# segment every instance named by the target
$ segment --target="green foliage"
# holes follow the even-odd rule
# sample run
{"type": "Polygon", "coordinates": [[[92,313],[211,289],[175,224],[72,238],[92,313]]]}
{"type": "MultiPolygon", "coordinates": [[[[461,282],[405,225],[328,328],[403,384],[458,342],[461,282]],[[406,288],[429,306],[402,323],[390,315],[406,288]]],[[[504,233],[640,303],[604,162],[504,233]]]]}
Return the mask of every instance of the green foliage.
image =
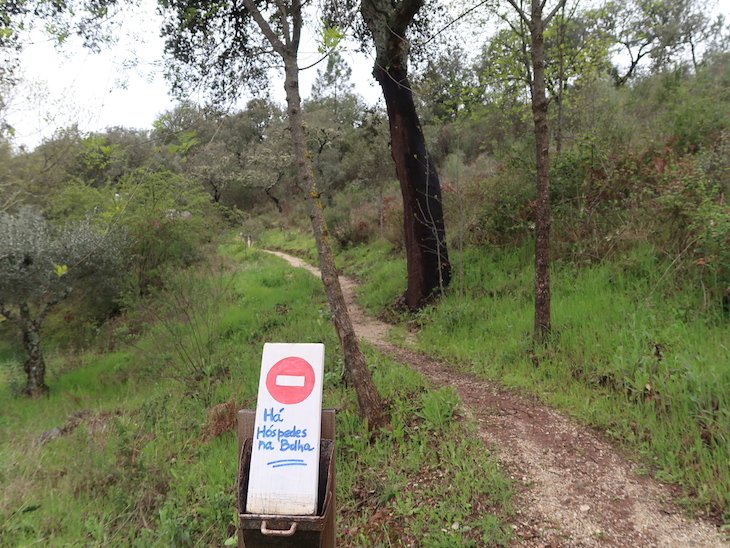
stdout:
{"type": "Polygon", "coordinates": [[[200,139],[196,130],[188,130],[177,133],[176,138],[177,142],[168,144],[168,150],[175,155],[179,155],[184,158],[186,158],[190,150],[194,147],[200,145],[200,139]]]}
{"type": "Polygon", "coordinates": [[[123,263],[121,241],[114,232],[100,233],[87,222],[56,229],[37,213],[27,209],[22,209],[16,214],[0,213],[0,314],[14,325],[20,333],[27,360],[22,364],[28,378],[22,393],[34,397],[48,393],[48,386],[45,382],[46,366],[43,354],[41,335],[43,325],[49,313],[74,292],[89,284],[85,297],[109,302],[118,292],[115,282],[119,280],[123,263]]]}
{"type": "Polygon", "coordinates": [[[16,214],[0,213],[0,305],[6,308],[25,306],[32,307],[34,313],[43,314],[81,284],[112,285],[121,268],[122,247],[114,234],[99,232],[87,222],[67,225],[61,228],[54,227],[35,211],[23,209],[16,214]]]}
{"type": "Polygon", "coordinates": [[[660,1],[655,0],[634,0],[630,2],[609,2],[599,10],[602,26],[614,49],[624,52],[623,66],[612,67],[612,75],[617,85],[623,85],[628,81],[641,73],[646,61],[650,61],[650,69],[656,72],[691,62],[696,70],[701,61],[697,45],[702,42],[710,46],[722,31],[724,23],[722,17],[718,18],[719,25],[710,19],[709,14],[711,10],[706,2],[702,0],[660,1]]]}
{"type": "Polygon", "coordinates": [[[370,353],[369,360],[374,366],[374,379],[384,397],[389,401],[392,430],[382,433],[373,443],[367,444],[367,432],[354,415],[354,408],[341,411],[337,414],[338,450],[337,471],[338,475],[337,496],[342,517],[339,522],[340,543],[347,545],[372,545],[413,542],[431,546],[451,546],[508,545],[510,533],[501,522],[510,510],[511,486],[497,470],[490,454],[475,436],[473,424],[464,422],[451,413],[459,401],[450,389],[424,390],[422,379],[411,370],[370,353]],[[371,512],[372,504],[380,508],[378,520],[371,512]]]}
{"type": "Polygon", "coordinates": [[[705,308],[709,297],[717,305],[722,306],[730,294],[730,209],[725,202],[725,197],[730,189],[730,164],[728,160],[728,136],[724,134],[715,148],[707,150],[688,161],[672,164],[666,174],[666,187],[659,201],[669,218],[681,227],[682,241],[687,243],[684,252],[692,251],[689,256],[693,261],[693,275],[699,278],[705,295],[705,308]]]}
{"type": "Polygon", "coordinates": [[[529,34],[523,26],[521,35],[510,28],[501,29],[494,35],[484,47],[477,69],[480,80],[488,91],[490,99],[494,101],[500,109],[508,111],[511,118],[529,116],[529,59],[525,54],[525,48],[529,41],[529,34]]]}
{"type": "Polygon", "coordinates": [[[382,240],[377,240],[366,247],[354,247],[343,250],[339,253],[337,262],[347,275],[356,278],[360,283],[358,290],[358,301],[370,314],[377,315],[384,310],[393,308],[399,296],[403,293],[405,285],[406,267],[405,260],[390,243],[382,240]]]}
{"type": "Polygon", "coordinates": [[[609,50],[612,45],[612,39],[604,32],[601,10],[591,9],[580,12],[566,4],[556,15],[554,21],[546,30],[546,51],[547,61],[546,72],[547,86],[552,95],[561,96],[569,86],[582,86],[606,73],[609,67],[609,50]]]}
{"type": "Polygon", "coordinates": [[[260,234],[258,244],[261,248],[286,252],[307,259],[312,264],[316,264],[317,260],[316,246],[312,235],[293,230],[284,231],[278,230],[268,230],[260,234]]]}
{"type": "Polygon", "coordinates": [[[132,294],[146,294],[151,288],[163,286],[163,276],[166,269],[192,264],[199,256],[200,245],[211,239],[216,223],[215,211],[211,205],[209,197],[201,187],[183,176],[169,172],[151,172],[140,169],[121,180],[114,195],[101,216],[104,221],[110,225],[120,224],[126,231],[129,241],[128,251],[131,263],[129,283],[132,294]]]}
{"type": "Polygon", "coordinates": [[[211,393],[220,377],[229,374],[229,368],[232,364],[220,360],[214,349],[221,336],[221,326],[226,303],[230,302],[233,278],[223,270],[213,270],[200,267],[197,271],[188,269],[172,272],[165,276],[165,288],[141,304],[140,316],[154,318],[154,325],[149,329],[147,342],[136,346],[141,363],[153,364],[155,369],[164,369],[164,375],[182,383],[180,388],[191,394],[196,394],[204,401],[208,401],[211,393]]]}
{"type": "Polygon", "coordinates": [[[375,227],[379,225],[378,211],[367,197],[366,191],[361,188],[351,188],[349,193],[340,193],[335,196],[330,207],[325,210],[325,220],[330,233],[334,239],[341,248],[366,243],[377,231],[375,227]]]}
{"type": "Polygon", "coordinates": [[[83,140],[81,144],[81,150],[78,164],[81,178],[93,185],[101,185],[119,176],[119,165],[124,158],[124,152],[118,144],[110,143],[106,137],[102,135],[91,135],[83,140]]]}
{"type": "MultiPolygon", "coordinates": [[[[663,281],[691,279],[706,289],[706,308],[717,308],[727,291],[724,229],[727,212],[724,200],[728,193],[727,156],[727,133],[730,126],[730,98],[727,94],[728,59],[718,54],[699,67],[694,76],[682,69],[646,78],[631,89],[614,87],[607,80],[589,79],[567,86],[563,95],[562,151],[553,155],[550,173],[554,231],[553,248],[555,258],[567,258],[584,264],[621,254],[648,240],[662,253],[677,259],[663,281]]],[[[440,129],[441,176],[444,182],[444,200],[448,226],[457,246],[522,243],[531,237],[534,224],[534,145],[519,114],[498,113],[489,104],[440,129]]]]}
{"type": "Polygon", "coordinates": [[[659,121],[662,127],[666,127],[674,148],[678,152],[696,152],[714,144],[719,138],[723,131],[727,132],[730,127],[730,115],[726,107],[730,102],[730,57],[715,59],[712,64],[699,70],[694,78],[687,78],[681,70],[661,76],[654,83],[656,87],[652,90],[655,94],[654,101],[663,106],[664,112],[659,121]]]}
{"type": "Polygon", "coordinates": [[[426,427],[437,432],[444,429],[453,419],[459,400],[454,388],[446,387],[439,390],[426,393],[423,394],[421,399],[422,407],[421,411],[417,412],[417,416],[421,417],[425,422],[426,427]]]}
{"type": "MultiPolygon", "coordinates": [[[[473,65],[458,46],[430,58],[413,82],[434,160],[439,161],[456,282],[446,298],[410,317],[392,310],[405,282],[399,197],[392,180],[384,111],[364,108],[348,83],[350,69],[335,51],[304,106],[308,146],[323,186],[328,228],[340,245],[339,266],[362,282],[359,297],[365,309],[403,322],[398,332],[420,328],[419,346],[507,384],[527,389],[601,427],[642,455],[659,477],[681,484],[701,508],[727,508],[728,417],[727,314],[730,298],[729,61],[721,40],[722,22],[712,28],[700,2],[635,1],[591,11],[559,11],[546,33],[551,124],[561,144],[551,166],[556,337],[545,350],[530,344],[531,242],[534,223],[534,144],[531,138],[526,31],[516,19],[496,32],[473,65]],[[632,64],[614,68],[613,80],[603,74],[620,38],[632,64]]],[[[130,268],[115,267],[111,283],[128,270],[127,321],[106,327],[107,347],[134,342],[135,348],[107,356],[51,357],[51,376],[62,392],[35,408],[7,399],[0,427],[19,448],[0,446],[0,479],[14,478],[0,499],[0,534],[11,543],[221,544],[232,537],[231,435],[201,443],[203,416],[211,403],[254,398],[259,345],[268,340],[324,340],[336,345],[317,280],[234,243],[222,248],[240,264],[240,272],[218,276],[187,269],[216,230],[217,209],[209,201],[239,208],[229,215],[258,246],[291,252],[317,263],[313,240],[298,233],[300,207],[286,127],[277,106],[259,99],[232,116],[186,103],[162,116],[151,133],[114,129],[88,136],[68,127],[31,153],[0,149],[0,211],[17,213],[20,203],[35,203],[56,226],[86,226],[97,236],[112,227],[128,234],[130,268]],[[88,407],[113,414],[101,435],[90,425],[55,443],[41,473],[31,467],[40,457],[31,438],[70,413],[88,407]],[[282,217],[253,217],[276,202],[282,217]],[[282,223],[287,231],[267,230],[282,223]]],[[[347,437],[338,458],[345,542],[365,545],[400,541],[443,546],[507,542],[499,517],[507,492],[486,455],[459,414],[453,391],[425,391],[419,378],[374,354],[368,355],[393,416],[393,430],[371,445],[355,414],[353,396],[342,387],[342,360],[333,353],[327,356],[327,401],[339,408],[338,427],[347,437]],[[375,506],[386,507],[393,521],[371,520],[375,506]],[[463,484],[475,490],[456,493],[448,486],[463,484]]],[[[185,0],[165,1],[167,50],[175,59],[178,92],[211,80],[215,99],[235,96],[239,81],[262,82],[265,64],[253,56],[261,49],[247,13],[232,4],[201,11],[185,0]]],[[[107,307],[79,298],[66,301],[45,321],[48,349],[89,347],[107,307]]],[[[0,274],[0,286],[46,298],[73,286],[98,287],[66,255],[12,266],[43,271],[40,285],[0,274]]],[[[18,347],[0,345],[0,384],[17,385],[18,347]]],[[[15,11],[0,23],[0,44],[13,43],[15,11]]],[[[333,26],[322,33],[324,46],[334,49],[343,37],[333,26]]],[[[48,29],[63,41],[70,27],[61,20],[48,29]]],[[[0,316],[0,335],[11,334],[9,322],[0,316]]],[[[45,238],[43,230],[35,230],[27,245],[45,238]]]]}
{"type": "MultiPolygon", "coordinates": [[[[321,44],[319,48],[320,52],[323,53],[329,50],[334,50],[346,35],[341,30],[334,26],[323,26],[321,33],[321,38],[320,40],[321,44]]],[[[334,54],[337,52],[331,52],[334,54]]]]}
{"type": "Polygon", "coordinates": [[[416,98],[420,103],[420,111],[426,124],[434,120],[444,123],[455,121],[459,116],[472,111],[480,102],[482,89],[474,70],[463,62],[467,53],[460,47],[448,47],[435,58],[429,59],[422,72],[415,77],[414,86],[418,91],[416,98]]]}
{"type": "Polygon", "coordinates": [[[531,172],[530,163],[530,142],[514,144],[506,150],[503,159],[508,168],[495,174],[490,168],[489,163],[485,166],[488,170],[485,177],[479,181],[479,190],[481,196],[478,202],[481,206],[474,232],[476,243],[492,242],[499,243],[521,242],[532,233],[534,226],[534,207],[535,191],[534,176],[531,172]]]}
{"type": "MultiPolygon", "coordinates": [[[[237,5],[216,4],[207,9],[198,9],[197,5],[186,0],[164,0],[159,4],[166,21],[161,31],[165,39],[165,50],[169,57],[169,73],[174,92],[181,97],[190,97],[193,89],[208,95],[212,101],[218,104],[226,104],[226,100],[237,99],[243,85],[256,91],[267,87],[268,64],[276,53],[261,44],[265,39],[261,34],[247,9],[237,5]]],[[[264,3],[257,2],[263,11],[264,3]]]]}
{"type": "MultiPolygon", "coordinates": [[[[409,320],[420,327],[417,345],[424,351],[510,386],[536,392],[549,403],[568,410],[588,423],[605,429],[612,437],[636,451],[659,477],[681,485],[691,505],[709,512],[726,512],[730,504],[730,475],[725,464],[730,457],[728,418],[730,411],[730,357],[727,346],[727,322],[716,310],[702,313],[703,289],[690,278],[682,286],[666,277],[673,264],[647,245],[597,265],[581,268],[569,263],[559,263],[553,271],[555,340],[546,348],[536,349],[531,341],[533,264],[530,245],[513,250],[466,249],[462,258],[455,253],[454,262],[465,261],[464,295],[452,289],[446,297],[409,320]]],[[[424,396],[421,416],[431,416],[431,424],[441,424],[452,410],[445,393],[424,396]]],[[[363,273],[370,284],[391,267],[384,256],[363,273]]],[[[347,257],[365,253],[357,247],[347,257]]]]}
{"type": "MultiPolygon", "coordinates": [[[[188,392],[172,379],[179,367],[167,361],[162,348],[156,353],[160,332],[153,326],[136,337],[135,348],[146,347],[143,360],[134,347],[105,355],[87,354],[59,369],[54,382],[60,390],[32,405],[0,391],[0,481],[4,485],[0,502],[0,536],[5,544],[117,544],[141,546],[202,544],[222,545],[235,534],[235,489],[237,441],[231,430],[209,436],[209,404],[232,402],[234,406],[251,407],[255,401],[262,343],[269,340],[323,341],[327,346],[325,365],[325,407],[337,407],[338,543],[373,545],[407,538],[435,545],[507,545],[510,530],[503,524],[510,511],[511,486],[475,433],[473,425],[457,415],[436,414],[442,421],[436,433],[420,417],[428,399],[452,401],[452,397],[441,391],[432,399],[420,375],[373,352],[366,353],[379,389],[389,402],[394,427],[372,442],[357,414],[355,395],[343,384],[337,344],[320,283],[316,278],[269,255],[248,250],[238,243],[221,246],[221,253],[236,263],[225,274],[230,277],[227,296],[213,322],[217,341],[211,346],[210,363],[228,364],[227,373],[219,376],[209,392],[210,403],[196,391],[188,392]],[[60,437],[39,446],[35,439],[50,428],[76,424],[60,437]],[[380,522],[375,513],[384,508],[389,519],[380,522]]],[[[214,284],[202,269],[190,286],[214,284]]]]}
{"type": "Polygon", "coordinates": [[[78,179],[66,182],[61,191],[54,196],[47,209],[48,217],[56,222],[81,221],[93,216],[103,210],[104,206],[109,200],[109,196],[114,192],[110,189],[104,189],[96,188],[78,179]]]}

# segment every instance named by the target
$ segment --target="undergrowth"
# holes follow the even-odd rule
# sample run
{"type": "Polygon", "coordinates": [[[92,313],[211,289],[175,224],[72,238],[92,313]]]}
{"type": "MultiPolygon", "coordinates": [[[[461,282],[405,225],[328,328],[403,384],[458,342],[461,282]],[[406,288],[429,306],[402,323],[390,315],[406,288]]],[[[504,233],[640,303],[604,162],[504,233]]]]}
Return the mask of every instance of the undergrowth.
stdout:
{"type": "MultiPolygon", "coordinates": [[[[470,248],[453,260],[465,261],[465,279],[456,280],[445,298],[413,315],[401,317],[403,324],[418,330],[417,345],[421,350],[440,357],[464,369],[497,380],[506,385],[539,394],[542,399],[603,430],[639,456],[648,471],[661,480],[682,486],[687,507],[730,522],[730,343],[727,319],[720,310],[706,310],[701,288],[672,275],[671,263],[658,257],[651,247],[637,248],[610,261],[579,268],[566,262],[553,265],[553,339],[545,348],[533,346],[531,334],[533,318],[533,283],[532,248],[527,245],[510,250],[470,248]]],[[[380,257],[366,269],[359,269],[364,275],[362,290],[368,294],[368,302],[388,305],[403,291],[403,277],[387,282],[393,269],[400,268],[400,262],[375,248],[380,257]]],[[[374,249],[362,249],[361,258],[372,254],[374,249]]],[[[357,256],[352,250],[345,258],[357,256]]]]}
{"type": "MultiPolygon", "coordinates": [[[[458,400],[451,391],[429,391],[420,375],[369,350],[366,357],[392,417],[392,428],[371,441],[359,417],[353,392],[344,386],[342,361],[320,282],[309,274],[237,243],[222,246],[219,252],[229,258],[229,270],[196,269],[169,286],[182,299],[160,294],[156,313],[131,314],[133,327],[116,321],[116,350],[103,354],[49,354],[51,396],[33,401],[14,396],[5,381],[0,392],[0,545],[103,545],[160,546],[220,545],[234,543],[236,520],[234,492],[237,450],[233,410],[255,405],[262,344],[268,341],[325,342],[326,349],[324,406],[337,408],[337,454],[338,544],[345,546],[396,544],[412,541],[433,546],[502,545],[508,543],[511,487],[475,434],[473,424],[461,416],[458,400]],[[200,285],[227,288],[229,299],[213,299],[214,315],[206,307],[200,285]],[[174,346],[175,337],[200,338],[200,348],[174,346]],[[198,327],[188,315],[201,315],[198,327]],[[221,283],[207,277],[217,275],[226,277],[221,283]]],[[[0,362],[4,381],[18,365],[10,348],[3,346],[0,362]]]]}

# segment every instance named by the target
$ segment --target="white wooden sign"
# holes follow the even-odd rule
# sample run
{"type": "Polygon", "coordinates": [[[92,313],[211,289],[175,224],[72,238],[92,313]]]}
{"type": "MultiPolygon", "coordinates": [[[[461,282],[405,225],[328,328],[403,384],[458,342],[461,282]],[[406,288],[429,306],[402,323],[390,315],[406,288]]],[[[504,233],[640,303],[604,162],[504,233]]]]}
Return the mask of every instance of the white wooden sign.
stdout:
{"type": "Polygon", "coordinates": [[[246,509],[250,513],[282,515],[312,515],[316,514],[321,430],[321,416],[324,358],[324,344],[265,343],[263,353],[256,412],[246,509]]]}

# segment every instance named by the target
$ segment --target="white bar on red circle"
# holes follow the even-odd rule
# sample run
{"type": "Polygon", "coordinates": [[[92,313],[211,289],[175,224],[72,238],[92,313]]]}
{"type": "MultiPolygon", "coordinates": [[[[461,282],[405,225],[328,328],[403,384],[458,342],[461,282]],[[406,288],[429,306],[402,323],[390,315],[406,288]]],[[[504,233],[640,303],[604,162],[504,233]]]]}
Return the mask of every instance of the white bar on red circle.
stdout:
{"type": "Polygon", "coordinates": [[[265,343],[263,350],[246,505],[245,513],[281,515],[314,515],[317,508],[324,356],[324,344],[265,343]]]}
{"type": "Polygon", "coordinates": [[[297,387],[305,387],[305,376],[281,375],[276,375],[276,386],[297,387]]]}

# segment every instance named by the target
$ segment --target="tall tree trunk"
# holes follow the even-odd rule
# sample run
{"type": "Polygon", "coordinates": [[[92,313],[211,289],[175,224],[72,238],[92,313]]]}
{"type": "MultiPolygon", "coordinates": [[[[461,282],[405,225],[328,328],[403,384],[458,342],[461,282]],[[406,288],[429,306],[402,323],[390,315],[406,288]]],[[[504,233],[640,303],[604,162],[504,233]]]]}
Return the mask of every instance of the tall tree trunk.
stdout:
{"type": "Polygon", "coordinates": [[[443,290],[451,281],[451,270],[446,243],[440,182],[434,165],[427,151],[425,139],[415,107],[407,73],[407,65],[409,45],[404,37],[411,22],[423,5],[423,0],[402,0],[398,3],[387,0],[362,0],[361,13],[373,38],[376,51],[374,74],[382,89],[388,112],[392,153],[403,199],[405,240],[407,264],[407,289],[405,295],[405,305],[412,309],[420,309],[434,294],[443,290]]]}
{"type": "Polygon", "coordinates": [[[285,86],[289,120],[298,177],[309,207],[311,223],[317,245],[321,275],[344,356],[346,370],[356,392],[361,416],[366,419],[371,430],[380,428],[388,423],[381,399],[374,384],[354,331],[342,292],[332,254],[328,232],[323,217],[323,209],[306,146],[298,79],[298,66],[295,55],[284,57],[285,69],[285,86]]]}
{"type": "Polygon", "coordinates": [[[426,148],[425,139],[416,110],[405,68],[391,66],[387,71],[378,64],[373,72],[382,89],[388,112],[391,139],[391,148],[403,199],[405,242],[407,262],[407,289],[405,295],[405,304],[411,309],[420,309],[434,294],[443,290],[451,281],[451,268],[446,244],[441,191],[438,175],[426,148]]]}
{"type": "Polygon", "coordinates": [[[555,99],[557,103],[558,110],[556,123],[555,142],[555,153],[558,158],[562,151],[563,129],[563,120],[564,112],[563,103],[564,93],[566,88],[565,77],[565,4],[561,9],[558,33],[558,48],[559,62],[558,85],[558,90],[555,99]]]}
{"type": "Polygon", "coordinates": [[[26,376],[26,385],[23,390],[23,394],[33,397],[41,396],[48,394],[49,389],[45,382],[45,377],[46,367],[40,343],[40,323],[32,319],[27,305],[21,305],[20,312],[23,345],[28,357],[23,366],[26,376]]]}
{"type": "Polygon", "coordinates": [[[546,95],[545,68],[544,22],[542,18],[542,0],[532,0],[531,25],[531,60],[533,68],[532,95],[532,108],[535,132],[537,204],[536,219],[535,286],[535,302],[534,335],[538,342],[544,343],[550,333],[551,321],[550,301],[551,297],[550,284],[550,247],[549,243],[551,223],[549,192],[549,148],[548,103],[546,95]]]}

